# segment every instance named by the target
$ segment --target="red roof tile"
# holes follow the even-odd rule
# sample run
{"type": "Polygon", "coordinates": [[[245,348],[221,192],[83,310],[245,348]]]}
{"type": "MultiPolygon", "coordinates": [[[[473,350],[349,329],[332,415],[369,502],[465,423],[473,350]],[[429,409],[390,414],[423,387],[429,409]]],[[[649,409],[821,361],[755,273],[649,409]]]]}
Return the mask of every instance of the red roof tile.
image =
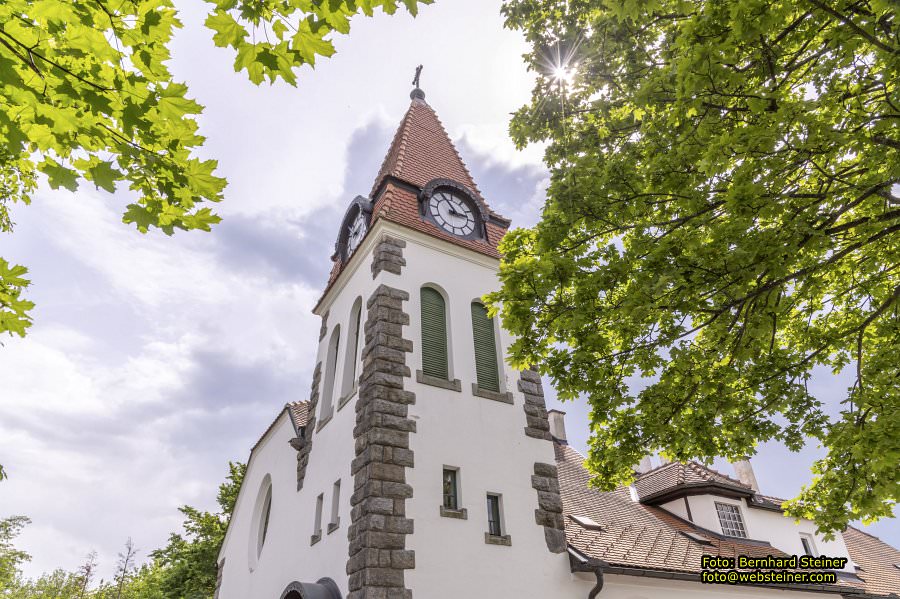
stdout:
{"type": "Polygon", "coordinates": [[[693,487],[716,486],[742,494],[751,494],[752,490],[749,486],[735,479],[695,462],[682,463],[673,462],[639,475],[635,481],[634,485],[642,501],[656,497],[688,490],[693,487]]]}
{"type": "Polygon", "coordinates": [[[877,595],[890,595],[900,597],[900,551],[875,537],[852,527],[848,527],[842,534],[852,559],[860,568],[857,572],[857,576],[865,581],[865,588],[866,592],[877,595]]]}

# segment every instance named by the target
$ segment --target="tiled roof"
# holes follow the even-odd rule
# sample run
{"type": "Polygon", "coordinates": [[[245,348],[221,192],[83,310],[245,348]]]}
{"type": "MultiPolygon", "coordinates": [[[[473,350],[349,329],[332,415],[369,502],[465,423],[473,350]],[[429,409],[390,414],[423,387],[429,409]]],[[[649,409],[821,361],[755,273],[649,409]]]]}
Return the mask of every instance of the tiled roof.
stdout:
{"type": "Polygon", "coordinates": [[[852,527],[848,527],[842,534],[852,560],[861,568],[857,570],[857,576],[865,581],[865,591],[875,595],[884,595],[900,597],[900,551],[877,538],[852,527]]]}
{"type": "Polygon", "coordinates": [[[633,500],[628,489],[621,487],[611,492],[596,491],[588,486],[590,475],[583,465],[584,458],[569,446],[556,444],[556,454],[568,543],[584,554],[605,561],[611,565],[624,567],[700,573],[700,557],[705,554],[733,557],[739,554],[760,556],[784,554],[769,545],[722,538],[671,515],[663,509],[645,505],[633,500]],[[601,531],[586,530],[571,520],[568,515],[589,517],[601,525],[601,531]],[[707,539],[710,544],[700,543],[681,533],[693,532],[707,539]]]}
{"type": "Polygon", "coordinates": [[[708,486],[713,485],[742,494],[751,494],[752,490],[749,486],[735,479],[695,462],[680,463],[674,462],[659,467],[643,474],[639,475],[634,484],[641,500],[645,501],[694,487],[708,486]]]}
{"type": "Polygon", "coordinates": [[[251,454],[273,428],[286,410],[289,412],[294,427],[298,429],[306,425],[309,419],[309,401],[299,401],[286,404],[284,408],[280,410],[274,419],[265,430],[251,449],[251,454]]]}
{"type": "Polygon", "coordinates": [[[430,181],[441,178],[451,179],[464,185],[476,193],[476,198],[488,212],[492,213],[480,192],[475,182],[435,112],[424,100],[416,98],[412,101],[408,110],[402,120],[375,180],[370,196],[374,197],[386,176],[392,176],[409,183],[421,189],[430,181]]]}
{"type": "MultiPolygon", "coordinates": [[[[423,99],[415,98],[411,103],[399,126],[377,176],[370,194],[375,201],[372,214],[372,224],[379,219],[396,223],[479,253],[499,259],[498,245],[510,223],[492,210],[483,197],[466,166],[433,109],[423,99]],[[449,179],[462,184],[472,191],[486,216],[486,239],[463,239],[449,234],[420,216],[418,192],[434,179],[449,179]]],[[[319,303],[323,299],[346,266],[356,257],[354,253],[345,264],[337,255],[319,303]]]]}
{"type": "Polygon", "coordinates": [[[297,429],[304,427],[308,423],[309,417],[309,401],[299,401],[295,402],[287,403],[286,407],[289,411],[294,425],[297,429]]]}
{"type": "MultiPolygon", "coordinates": [[[[633,499],[629,489],[622,487],[610,492],[602,492],[588,487],[590,475],[583,465],[584,458],[568,445],[555,444],[556,455],[568,544],[584,556],[604,561],[609,567],[629,570],[667,572],[696,575],[700,573],[700,559],[703,554],[733,558],[740,554],[758,557],[787,555],[765,542],[731,538],[695,525],[658,507],[647,505],[633,499]],[[587,517],[600,525],[599,531],[579,525],[571,516],[587,517]]],[[[680,469],[670,464],[650,472],[669,480],[691,480],[696,476],[705,481],[710,477],[719,482],[719,476],[735,484],[735,480],[694,463],[697,468],[680,469]]],[[[861,593],[860,581],[840,579],[836,585],[824,585],[821,590],[861,593]]],[[[867,582],[865,591],[886,594],[885,587],[870,586],[867,582]]],[[[894,583],[878,570],[877,577],[889,585],[894,583]]],[[[880,560],[882,570],[888,560],[880,560]]]]}

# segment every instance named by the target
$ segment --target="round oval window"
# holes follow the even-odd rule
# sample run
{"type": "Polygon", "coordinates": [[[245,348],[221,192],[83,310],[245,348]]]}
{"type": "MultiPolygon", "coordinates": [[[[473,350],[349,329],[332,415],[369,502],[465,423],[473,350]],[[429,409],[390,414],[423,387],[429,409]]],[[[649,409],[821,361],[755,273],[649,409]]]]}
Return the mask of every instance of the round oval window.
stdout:
{"type": "Polygon", "coordinates": [[[271,477],[267,474],[261,483],[254,508],[253,517],[253,523],[250,535],[248,551],[248,560],[251,571],[256,567],[268,534],[272,502],[272,488],[271,477]]]}

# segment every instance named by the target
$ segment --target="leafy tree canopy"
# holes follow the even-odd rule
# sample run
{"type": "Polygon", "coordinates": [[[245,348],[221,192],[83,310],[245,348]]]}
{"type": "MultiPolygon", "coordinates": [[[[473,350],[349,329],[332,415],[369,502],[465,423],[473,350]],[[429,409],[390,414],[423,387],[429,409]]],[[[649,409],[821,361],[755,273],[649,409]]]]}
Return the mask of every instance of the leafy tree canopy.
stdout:
{"type": "Polygon", "coordinates": [[[183,525],[184,534],[172,533],[167,546],[151,554],[161,571],[160,587],[166,597],[202,598],[211,597],[215,589],[218,569],[217,562],[218,556],[247,466],[240,463],[229,463],[229,474],[226,481],[220,485],[217,499],[221,511],[214,513],[204,512],[189,506],[179,508],[185,518],[183,525]]]}
{"type": "Polygon", "coordinates": [[[787,505],[789,515],[814,519],[823,532],[838,530],[854,519],[869,521],[890,515],[900,494],[900,192],[900,30],[896,3],[889,0],[565,0],[509,0],[504,8],[508,26],[523,30],[532,47],[528,60],[539,76],[531,104],[518,111],[510,128],[518,145],[545,140],[552,180],[541,221],[534,229],[513,231],[503,242],[502,290],[493,295],[506,327],[518,336],[510,359],[519,366],[535,364],[551,377],[563,400],[586,395],[591,407],[592,428],[588,464],[601,488],[628,481],[642,455],[655,449],[676,460],[726,458],[735,460],[754,453],[759,442],[776,441],[795,451],[810,442],[823,445],[828,455],[814,464],[814,481],[787,505]],[[806,385],[815,367],[856,375],[840,406],[828,407],[806,385]]]}
{"type": "Polygon", "coordinates": [[[13,516],[0,520],[0,589],[10,588],[19,577],[21,564],[32,559],[29,554],[14,547],[13,542],[20,533],[22,528],[31,521],[25,516],[13,516]]]}
{"type": "MultiPolygon", "coordinates": [[[[52,188],[77,189],[81,178],[110,193],[120,188],[131,189],[133,199],[122,219],[144,233],[154,226],[170,234],[176,229],[208,229],[219,220],[209,205],[221,200],[226,181],[216,171],[216,161],[197,157],[203,142],[195,119],[203,107],[188,95],[188,85],[174,80],[167,66],[173,34],[181,26],[173,0],[84,0],[3,0],[0,9],[0,232],[12,231],[9,208],[14,201],[28,203],[42,173],[52,188]]],[[[253,83],[284,81],[295,86],[298,68],[334,54],[332,35],[349,33],[351,17],[358,14],[371,16],[377,8],[392,14],[402,5],[412,13],[432,0],[211,0],[207,25],[217,46],[230,48],[235,55],[235,71],[244,71],[253,83]]],[[[31,321],[27,314],[31,305],[19,296],[26,285],[25,269],[0,259],[0,331],[23,336],[31,321]]]]}

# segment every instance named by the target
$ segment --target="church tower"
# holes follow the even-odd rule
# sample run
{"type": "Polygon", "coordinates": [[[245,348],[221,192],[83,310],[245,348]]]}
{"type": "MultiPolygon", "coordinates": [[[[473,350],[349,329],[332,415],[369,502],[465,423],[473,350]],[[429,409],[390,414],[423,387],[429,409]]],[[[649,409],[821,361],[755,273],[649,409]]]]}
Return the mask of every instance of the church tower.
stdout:
{"type": "Polygon", "coordinates": [[[554,451],[539,375],[511,369],[504,360],[511,339],[487,313],[480,298],[498,288],[499,242],[511,223],[490,209],[421,89],[417,86],[368,197],[358,196],[349,205],[337,234],[330,279],[314,311],[322,320],[310,401],[290,404],[253,450],[247,475],[220,559],[221,599],[271,598],[444,599],[463,597],[550,597],[570,575],[554,451]]]}

